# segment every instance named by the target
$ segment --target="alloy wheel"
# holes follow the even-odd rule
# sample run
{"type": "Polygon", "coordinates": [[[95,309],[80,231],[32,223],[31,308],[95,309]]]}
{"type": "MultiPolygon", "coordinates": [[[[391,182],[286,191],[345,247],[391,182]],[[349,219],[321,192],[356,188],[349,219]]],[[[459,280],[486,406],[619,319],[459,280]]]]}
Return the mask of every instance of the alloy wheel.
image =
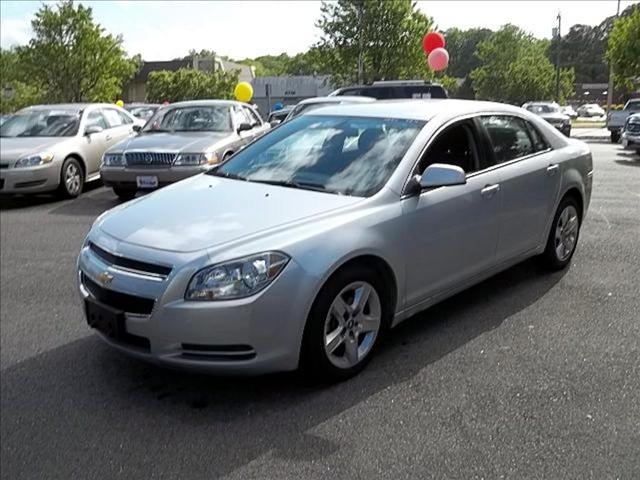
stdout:
{"type": "Polygon", "coordinates": [[[363,281],[358,281],[350,284],[343,288],[333,301],[326,316],[324,331],[324,341],[325,351],[330,362],[335,366],[342,369],[348,369],[360,363],[371,351],[381,326],[381,303],[378,294],[372,285],[363,281]]]}
{"type": "Polygon", "coordinates": [[[576,208],[572,205],[567,205],[561,213],[558,218],[555,231],[555,252],[558,260],[563,261],[570,257],[576,245],[579,223],[578,214],[576,208]]]}
{"type": "Polygon", "coordinates": [[[78,167],[73,163],[69,163],[66,168],[64,177],[65,179],[65,184],[67,191],[70,195],[77,195],[81,187],[81,175],[78,167]]]}

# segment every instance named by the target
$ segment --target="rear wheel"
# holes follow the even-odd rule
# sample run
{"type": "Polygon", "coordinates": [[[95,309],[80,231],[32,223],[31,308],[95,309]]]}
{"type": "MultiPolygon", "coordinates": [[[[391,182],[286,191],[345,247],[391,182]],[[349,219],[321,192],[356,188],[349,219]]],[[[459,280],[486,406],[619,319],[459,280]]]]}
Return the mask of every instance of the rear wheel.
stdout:
{"type": "Polygon", "coordinates": [[[130,200],[134,198],[137,192],[137,190],[135,189],[123,187],[114,186],[113,189],[114,193],[122,200],[130,200]]]}
{"type": "Polygon", "coordinates": [[[618,132],[612,131],[610,136],[612,144],[613,143],[618,143],[618,142],[620,139],[620,135],[618,132]]]}
{"type": "Polygon", "coordinates": [[[578,202],[571,196],[563,198],[556,212],[549,235],[545,251],[542,255],[542,259],[547,267],[553,270],[559,270],[565,268],[570,262],[576,248],[581,224],[581,214],[578,202]]]}
{"type": "Polygon", "coordinates": [[[376,270],[363,266],[355,266],[338,272],[330,279],[320,292],[309,315],[302,346],[301,361],[302,367],[321,379],[334,381],[346,379],[360,372],[370,360],[388,323],[391,314],[389,296],[385,292],[385,287],[376,270]]]}
{"type": "Polygon", "coordinates": [[[76,198],[82,191],[84,183],[84,174],[81,166],[77,159],[70,157],[63,162],[60,175],[59,194],[66,198],[76,198]]]}

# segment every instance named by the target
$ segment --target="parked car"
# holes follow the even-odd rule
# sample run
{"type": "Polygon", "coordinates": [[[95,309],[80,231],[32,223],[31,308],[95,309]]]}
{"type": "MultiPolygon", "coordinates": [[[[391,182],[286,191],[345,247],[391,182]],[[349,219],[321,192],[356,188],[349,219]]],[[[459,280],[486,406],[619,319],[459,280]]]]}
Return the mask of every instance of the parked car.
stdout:
{"type": "Polygon", "coordinates": [[[539,116],[552,125],[569,138],[571,131],[571,120],[569,116],[563,113],[558,105],[553,102],[528,102],[522,107],[539,116]]]}
{"type": "Polygon", "coordinates": [[[100,161],[105,150],[118,142],[135,134],[136,119],[125,110],[112,104],[61,104],[32,106],[19,111],[0,127],[0,132],[2,147],[0,151],[0,192],[10,194],[40,193],[57,190],[64,197],[77,197],[82,191],[84,183],[100,177],[100,161]]]}
{"type": "Polygon", "coordinates": [[[151,118],[162,105],[158,104],[133,103],[129,104],[125,104],[124,108],[137,118],[144,121],[146,123],[147,120],[151,118]]]}
{"type": "Polygon", "coordinates": [[[448,98],[448,94],[442,85],[421,80],[397,80],[393,81],[378,81],[374,82],[370,85],[365,85],[346,87],[340,88],[331,93],[330,96],[365,96],[372,97],[379,100],[394,99],[405,99],[448,98]]]}
{"type": "Polygon", "coordinates": [[[327,97],[315,97],[306,99],[299,102],[289,113],[285,120],[288,121],[302,114],[321,107],[331,105],[361,103],[366,103],[375,101],[375,98],[360,96],[329,96],[327,97]]]}
{"type": "Polygon", "coordinates": [[[564,137],[543,120],[522,109],[498,103],[446,100],[381,102],[326,107],[283,123],[214,169],[107,212],[92,225],[78,258],[79,286],[89,323],[107,343],[135,357],[181,368],[213,372],[252,373],[303,368],[330,378],[344,378],[359,372],[370,359],[388,328],[437,302],[531,256],[539,255],[548,267],[558,270],[569,266],[592,191],[592,160],[587,144],[564,137]]]}
{"type": "Polygon", "coordinates": [[[281,109],[272,111],[270,112],[267,120],[271,127],[274,127],[278,125],[283,122],[294,107],[293,104],[289,106],[285,106],[281,109]]]}
{"type": "Polygon", "coordinates": [[[620,136],[624,128],[626,120],[629,116],[640,111],[640,98],[636,98],[628,100],[624,107],[624,109],[620,111],[612,111],[607,114],[607,128],[610,132],[612,143],[616,143],[620,140],[620,136]]]}
{"type": "Polygon", "coordinates": [[[228,157],[265,132],[269,127],[253,107],[240,102],[221,100],[195,100],[197,101],[178,102],[161,109],[149,120],[138,136],[117,144],[105,152],[100,172],[105,185],[113,188],[114,194],[123,199],[132,199],[138,190],[154,189],[175,182],[204,171],[228,157]]]}
{"type": "Polygon", "coordinates": [[[600,117],[605,115],[605,111],[597,104],[584,104],[578,108],[577,113],[579,117],[600,117]]]}
{"type": "Polygon", "coordinates": [[[576,119],[578,116],[578,114],[571,105],[567,105],[565,106],[560,107],[561,113],[562,113],[568,116],[572,119],[576,119]]]}
{"type": "Polygon", "coordinates": [[[630,115],[627,119],[622,136],[622,144],[625,149],[631,150],[635,150],[640,155],[640,113],[630,115]]]}

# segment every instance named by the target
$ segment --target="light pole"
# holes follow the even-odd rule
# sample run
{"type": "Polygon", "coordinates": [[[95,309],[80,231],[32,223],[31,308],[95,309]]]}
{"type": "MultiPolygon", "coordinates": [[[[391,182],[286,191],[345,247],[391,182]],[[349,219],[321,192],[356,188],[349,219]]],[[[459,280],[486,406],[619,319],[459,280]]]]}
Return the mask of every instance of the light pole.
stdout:
{"type": "Polygon", "coordinates": [[[556,68],[556,79],[555,98],[556,102],[560,103],[560,73],[561,51],[561,13],[559,10],[557,17],[557,45],[556,68]]]}
{"type": "MultiPolygon", "coordinates": [[[[613,100],[614,80],[613,75],[614,75],[613,71],[613,67],[610,62],[609,76],[607,94],[607,115],[611,111],[611,107],[613,100]]],[[[620,9],[620,0],[618,0],[617,4],[617,8],[616,19],[619,15],[620,9]]]]}

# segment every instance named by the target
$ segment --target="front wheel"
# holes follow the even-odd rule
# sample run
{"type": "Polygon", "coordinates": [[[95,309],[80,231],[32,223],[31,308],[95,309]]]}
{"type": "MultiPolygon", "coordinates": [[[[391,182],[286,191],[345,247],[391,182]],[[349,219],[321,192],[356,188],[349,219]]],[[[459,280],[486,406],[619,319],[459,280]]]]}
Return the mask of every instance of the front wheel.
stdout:
{"type": "Polygon", "coordinates": [[[560,270],[565,268],[570,262],[576,248],[581,224],[581,217],[580,208],[576,200],[571,197],[565,197],[561,202],[556,212],[549,235],[544,253],[542,255],[542,259],[545,265],[552,270],[560,270]]]}
{"type": "Polygon", "coordinates": [[[611,141],[611,143],[618,143],[620,139],[620,133],[613,131],[612,130],[610,135],[611,141]]]}
{"type": "Polygon", "coordinates": [[[302,367],[316,376],[331,381],[344,380],[360,372],[370,360],[388,323],[391,314],[390,309],[389,295],[385,294],[384,284],[375,270],[364,266],[356,266],[336,273],[327,283],[319,293],[308,318],[303,341],[301,356],[302,367]]]}
{"type": "Polygon", "coordinates": [[[84,176],[83,171],[78,161],[74,158],[70,157],[63,162],[60,175],[59,193],[62,197],[69,198],[74,198],[80,195],[82,191],[84,183],[84,176]]]}
{"type": "Polygon", "coordinates": [[[134,198],[138,190],[134,189],[114,186],[113,189],[114,193],[122,200],[130,200],[134,198]]]}

